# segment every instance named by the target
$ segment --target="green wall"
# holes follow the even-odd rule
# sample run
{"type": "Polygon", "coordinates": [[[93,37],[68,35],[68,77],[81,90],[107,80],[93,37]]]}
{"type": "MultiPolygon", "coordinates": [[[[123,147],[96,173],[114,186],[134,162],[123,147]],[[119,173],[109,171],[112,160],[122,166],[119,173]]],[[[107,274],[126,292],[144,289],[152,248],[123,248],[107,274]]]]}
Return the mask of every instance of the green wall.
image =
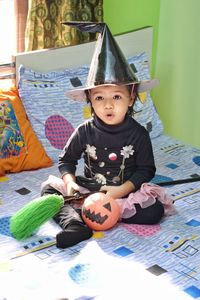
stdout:
{"type": "Polygon", "coordinates": [[[154,89],[152,93],[158,112],[164,124],[165,133],[185,142],[195,146],[200,147],[200,136],[199,132],[200,126],[200,120],[199,116],[200,110],[200,91],[198,88],[198,82],[200,78],[200,33],[199,35],[200,21],[199,15],[200,9],[200,0],[126,0],[122,1],[118,0],[104,0],[104,19],[108,24],[114,34],[121,33],[143,27],[148,26],[153,26],[154,33],[153,52],[153,62],[152,75],[160,80],[160,85],[154,89]]]}
{"type": "Polygon", "coordinates": [[[156,52],[157,44],[158,28],[160,5],[160,0],[122,0],[124,1],[118,0],[104,0],[104,21],[108,24],[111,31],[114,35],[122,33],[136,29],[148,26],[152,26],[153,28],[154,41],[153,44],[153,59],[152,72],[154,69],[154,63],[155,61],[154,56],[156,52]]]}
{"type": "Polygon", "coordinates": [[[200,84],[200,19],[199,15],[200,9],[200,0],[160,0],[160,15],[158,39],[155,72],[155,76],[160,79],[160,85],[155,90],[153,94],[157,108],[165,126],[165,132],[187,143],[200,147],[200,136],[199,132],[200,126],[200,90],[197,85],[200,84]]]}

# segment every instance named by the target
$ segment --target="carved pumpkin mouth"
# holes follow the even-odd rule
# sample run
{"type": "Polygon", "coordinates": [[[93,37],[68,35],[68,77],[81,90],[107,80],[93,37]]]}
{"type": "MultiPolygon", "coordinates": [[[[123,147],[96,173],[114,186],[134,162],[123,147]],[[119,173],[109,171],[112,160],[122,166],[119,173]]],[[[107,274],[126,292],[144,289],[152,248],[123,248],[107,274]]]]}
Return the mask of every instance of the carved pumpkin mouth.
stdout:
{"type": "MultiPolygon", "coordinates": [[[[108,219],[108,215],[101,216],[101,214],[99,213],[96,214],[95,212],[90,210],[90,209],[83,208],[83,212],[84,216],[93,222],[96,222],[98,224],[102,224],[108,219]]],[[[111,211],[111,207],[110,203],[107,203],[102,206],[107,209],[110,213],[111,211]]]]}
{"type": "Polygon", "coordinates": [[[105,193],[99,192],[90,195],[85,199],[83,204],[82,207],[82,218],[85,223],[92,229],[97,230],[106,230],[112,228],[117,222],[120,216],[120,208],[116,201],[111,197],[109,195],[105,195],[105,193]]]}

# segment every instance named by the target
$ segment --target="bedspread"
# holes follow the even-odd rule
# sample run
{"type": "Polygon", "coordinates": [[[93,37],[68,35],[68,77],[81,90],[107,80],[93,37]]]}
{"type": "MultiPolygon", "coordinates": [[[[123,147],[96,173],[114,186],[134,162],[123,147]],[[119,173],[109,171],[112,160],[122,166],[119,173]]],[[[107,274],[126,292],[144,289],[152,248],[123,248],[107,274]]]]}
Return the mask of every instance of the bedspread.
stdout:
{"type": "MultiPolygon", "coordinates": [[[[166,191],[175,202],[176,214],[164,217],[160,223],[154,226],[146,225],[130,225],[119,223],[113,228],[107,231],[98,231],[94,233],[92,238],[67,249],[58,249],[55,245],[55,235],[59,229],[52,219],[46,223],[31,237],[23,241],[17,241],[9,233],[9,220],[13,213],[33,199],[39,197],[41,182],[47,179],[50,174],[58,176],[57,165],[35,171],[26,171],[14,174],[9,174],[0,178],[0,279],[1,283],[0,294],[0,299],[14,300],[49,299],[108,299],[200,299],[200,185],[199,181],[184,184],[172,185],[165,187],[166,191]]],[[[168,136],[162,135],[152,140],[157,170],[153,183],[169,180],[175,180],[185,178],[192,178],[200,175],[200,150],[184,144],[168,136]]]]}

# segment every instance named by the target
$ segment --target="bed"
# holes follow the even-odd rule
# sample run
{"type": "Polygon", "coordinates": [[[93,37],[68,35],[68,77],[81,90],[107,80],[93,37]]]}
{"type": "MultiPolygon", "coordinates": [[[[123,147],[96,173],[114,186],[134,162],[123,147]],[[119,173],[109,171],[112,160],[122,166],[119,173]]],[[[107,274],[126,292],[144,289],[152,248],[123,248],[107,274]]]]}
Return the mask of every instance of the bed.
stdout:
{"type": "MultiPolygon", "coordinates": [[[[165,183],[165,189],[175,202],[176,214],[163,218],[159,225],[150,226],[118,224],[108,231],[95,231],[92,238],[64,250],[55,247],[55,235],[59,229],[52,219],[44,224],[30,238],[20,241],[15,240],[11,235],[9,229],[10,217],[28,202],[40,196],[40,185],[50,174],[58,176],[57,163],[58,155],[72,131],[81,121],[91,116],[87,104],[72,101],[66,98],[65,91],[85,82],[95,42],[75,46],[16,54],[15,59],[17,88],[6,94],[5,101],[9,102],[9,112],[13,110],[19,125],[13,134],[18,134],[13,147],[7,155],[5,150],[0,160],[7,168],[0,178],[0,300],[20,300],[43,299],[51,300],[66,299],[72,300],[101,299],[200,299],[200,229],[200,186],[197,180],[200,173],[200,149],[189,146],[163,133],[163,126],[150,94],[140,94],[143,103],[137,101],[134,108],[136,119],[147,128],[151,136],[157,169],[153,183],[165,183]],[[179,182],[180,179],[190,179],[184,183],[179,182]]],[[[153,29],[149,27],[121,35],[116,37],[120,46],[139,78],[148,80],[151,63],[153,29]]],[[[78,172],[82,172],[82,161],[78,167],[78,172]]],[[[7,121],[11,115],[6,114],[7,121]]],[[[4,128],[8,127],[8,120],[4,128]]]]}

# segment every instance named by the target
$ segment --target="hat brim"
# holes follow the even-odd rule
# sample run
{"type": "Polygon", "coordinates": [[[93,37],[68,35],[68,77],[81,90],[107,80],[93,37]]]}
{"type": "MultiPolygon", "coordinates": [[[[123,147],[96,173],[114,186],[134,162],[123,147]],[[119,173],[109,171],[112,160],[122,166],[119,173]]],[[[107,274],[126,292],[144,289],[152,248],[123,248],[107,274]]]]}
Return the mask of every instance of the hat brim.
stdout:
{"type": "MultiPolygon", "coordinates": [[[[88,86],[83,88],[66,91],[66,93],[65,93],[67,97],[73,100],[80,101],[85,101],[86,99],[86,95],[85,91],[88,90],[99,87],[94,85],[92,86],[88,86]]],[[[137,92],[139,93],[148,92],[153,88],[158,85],[159,81],[157,79],[153,79],[151,80],[144,80],[139,82],[135,82],[127,84],[127,85],[136,84],[138,85],[137,92]]],[[[103,84],[98,86],[100,86],[117,85],[115,84],[109,83],[111,84],[103,84]]]]}

